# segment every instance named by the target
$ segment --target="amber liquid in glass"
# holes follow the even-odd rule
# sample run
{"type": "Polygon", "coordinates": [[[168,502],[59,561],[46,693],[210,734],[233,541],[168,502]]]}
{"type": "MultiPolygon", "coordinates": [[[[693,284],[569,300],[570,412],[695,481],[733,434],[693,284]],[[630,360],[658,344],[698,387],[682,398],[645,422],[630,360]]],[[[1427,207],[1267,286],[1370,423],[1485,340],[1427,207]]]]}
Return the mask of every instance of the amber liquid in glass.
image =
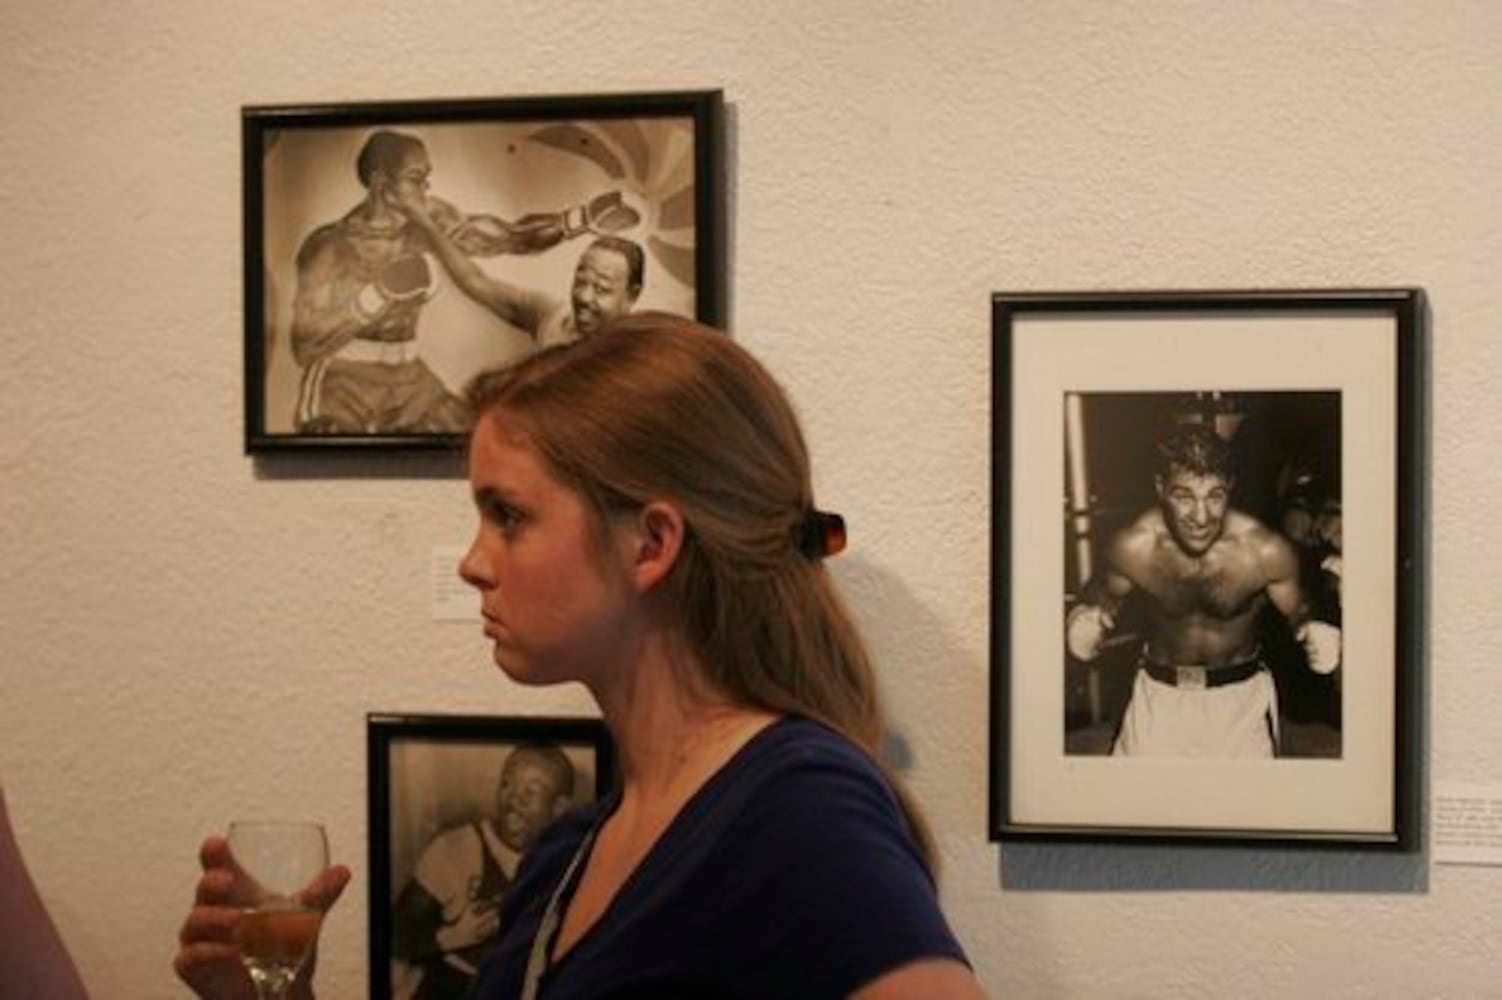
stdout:
{"type": "Polygon", "coordinates": [[[318,935],[322,917],[321,911],[297,908],[290,905],[286,908],[270,907],[243,911],[241,918],[239,936],[242,959],[256,984],[271,989],[273,997],[290,984],[310,953],[318,935]]]}

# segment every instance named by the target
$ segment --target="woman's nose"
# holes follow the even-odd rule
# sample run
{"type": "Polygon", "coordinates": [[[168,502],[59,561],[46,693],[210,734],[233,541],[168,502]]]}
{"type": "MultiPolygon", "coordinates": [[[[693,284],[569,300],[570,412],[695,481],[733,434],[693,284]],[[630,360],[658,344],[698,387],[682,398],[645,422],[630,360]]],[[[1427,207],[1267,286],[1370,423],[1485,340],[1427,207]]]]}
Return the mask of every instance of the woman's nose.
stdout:
{"type": "Polygon", "coordinates": [[[471,544],[458,565],[457,572],[461,579],[468,584],[477,588],[483,588],[492,576],[488,562],[480,552],[478,542],[471,544]]]}

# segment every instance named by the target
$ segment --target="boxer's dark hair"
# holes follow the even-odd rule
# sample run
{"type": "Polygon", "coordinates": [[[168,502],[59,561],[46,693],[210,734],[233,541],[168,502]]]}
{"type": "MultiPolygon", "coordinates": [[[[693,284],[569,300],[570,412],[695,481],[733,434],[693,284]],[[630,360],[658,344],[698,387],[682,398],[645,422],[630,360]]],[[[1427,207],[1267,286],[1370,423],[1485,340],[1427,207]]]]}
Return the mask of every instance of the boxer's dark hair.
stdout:
{"type": "Polygon", "coordinates": [[[359,152],[356,163],[357,175],[363,187],[369,187],[373,176],[377,173],[394,175],[405,157],[415,151],[424,151],[426,147],[422,141],[411,135],[388,130],[378,130],[369,136],[359,152]]]}
{"type": "Polygon", "coordinates": [[[601,235],[594,239],[585,250],[602,249],[621,254],[628,264],[628,279],[630,288],[633,294],[638,294],[644,286],[645,256],[642,247],[636,242],[629,239],[613,235],[601,235]]]}
{"type": "Polygon", "coordinates": [[[1156,444],[1157,475],[1166,481],[1175,469],[1202,476],[1218,476],[1230,482],[1234,479],[1233,455],[1229,444],[1208,425],[1200,423],[1179,423],[1156,444]]]}

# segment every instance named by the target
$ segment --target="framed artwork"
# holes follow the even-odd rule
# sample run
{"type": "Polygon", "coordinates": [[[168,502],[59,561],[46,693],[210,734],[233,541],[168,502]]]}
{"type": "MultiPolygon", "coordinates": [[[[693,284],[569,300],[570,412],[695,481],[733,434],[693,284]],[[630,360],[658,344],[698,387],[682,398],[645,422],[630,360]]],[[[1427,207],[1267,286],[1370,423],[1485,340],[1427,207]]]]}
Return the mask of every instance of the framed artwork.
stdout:
{"type": "Polygon", "coordinates": [[[1424,297],[1419,289],[996,294],[993,298],[991,838],[997,839],[1173,840],[1330,845],[1416,851],[1422,529],[1424,297]]]}
{"type": "Polygon", "coordinates": [[[520,859],[549,822],[567,810],[604,796],[614,780],[613,746],[601,719],[394,715],[371,714],[366,718],[369,780],[370,970],[372,1000],[410,1000],[414,997],[463,999],[473,984],[478,965],[496,937],[500,897],[513,878],[520,859]]]}
{"type": "Polygon", "coordinates": [[[545,346],[588,336],[614,316],[635,309],[665,310],[721,326],[725,317],[723,107],[719,90],[242,108],[246,450],[455,447],[466,426],[463,391],[475,375],[545,346]]]}

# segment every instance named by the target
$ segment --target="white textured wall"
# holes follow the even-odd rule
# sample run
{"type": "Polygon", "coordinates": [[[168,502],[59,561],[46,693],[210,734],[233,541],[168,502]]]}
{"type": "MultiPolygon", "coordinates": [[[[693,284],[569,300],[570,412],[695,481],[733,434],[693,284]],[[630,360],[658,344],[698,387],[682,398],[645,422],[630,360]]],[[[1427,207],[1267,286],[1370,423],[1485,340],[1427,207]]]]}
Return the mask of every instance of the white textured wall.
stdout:
{"type": "Polygon", "coordinates": [[[1431,777],[1498,781],[1498,503],[1502,289],[1502,6],[1490,0],[1346,3],[543,2],[342,5],[11,0],[0,11],[5,124],[0,130],[0,464],[0,768],[32,866],[88,980],[102,998],[178,996],[167,965],[193,881],[197,840],[235,814],[266,808],[323,816],[359,877],[326,932],[325,997],[364,993],[364,715],[367,711],[586,712],[578,691],[519,691],[494,672],[476,629],[428,621],[429,548],[464,540],[471,524],[463,485],[440,464],[256,463],[242,455],[238,107],[254,103],[723,87],[730,105],[731,277],[734,331],[788,381],[812,433],[821,498],[850,516],[855,548],[837,564],[880,648],[890,697],[946,851],[945,902],[987,985],[996,997],[1502,997],[1502,872],[1342,854],[995,846],[986,842],[989,292],[1005,289],[1423,284],[1433,296],[1431,777]]]}

